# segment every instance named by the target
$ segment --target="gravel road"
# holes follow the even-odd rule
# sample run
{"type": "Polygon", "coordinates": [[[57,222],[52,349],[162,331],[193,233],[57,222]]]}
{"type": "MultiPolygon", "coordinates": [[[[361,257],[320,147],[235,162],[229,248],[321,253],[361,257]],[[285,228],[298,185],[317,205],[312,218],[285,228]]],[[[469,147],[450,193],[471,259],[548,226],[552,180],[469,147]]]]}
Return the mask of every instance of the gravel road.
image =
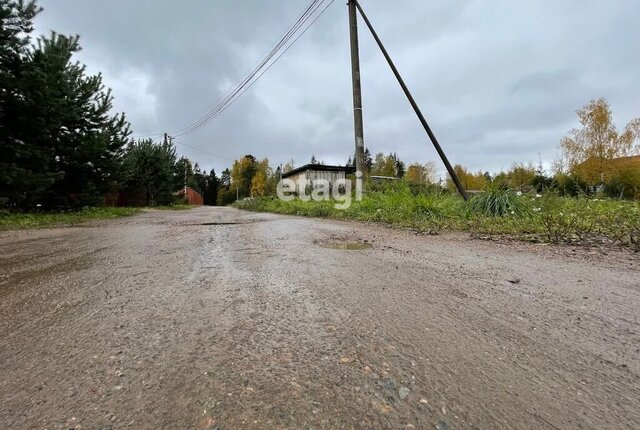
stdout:
{"type": "Polygon", "coordinates": [[[472,240],[462,235],[423,236],[378,226],[243,212],[229,208],[200,208],[187,211],[152,211],[130,218],[89,223],[77,227],[0,233],[0,427],[10,429],[239,429],[243,428],[536,429],[640,429],[640,254],[472,240]],[[353,250],[331,248],[336,242],[369,244],[353,250]]]}

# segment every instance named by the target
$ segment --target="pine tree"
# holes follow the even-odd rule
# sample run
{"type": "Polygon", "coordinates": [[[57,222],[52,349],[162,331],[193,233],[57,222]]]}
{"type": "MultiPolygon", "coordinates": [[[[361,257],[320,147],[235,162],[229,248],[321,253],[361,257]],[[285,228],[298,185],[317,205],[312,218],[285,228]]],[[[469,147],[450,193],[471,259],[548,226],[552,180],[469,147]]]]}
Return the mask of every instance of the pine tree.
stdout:
{"type": "Polygon", "coordinates": [[[176,156],[175,147],[168,143],[156,144],[150,139],[145,139],[132,144],[128,147],[125,161],[128,183],[128,191],[133,193],[137,192],[143,192],[146,206],[151,206],[159,204],[169,204],[173,202],[173,194],[176,182],[176,156]]]}
{"type": "Polygon", "coordinates": [[[228,168],[224,170],[223,171],[221,175],[220,184],[220,185],[227,190],[230,189],[231,179],[231,173],[229,169],[228,168]]]}
{"type": "Polygon", "coordinates": [[[183,156],[176,162],[175,169],[174,191],[178,191],[182,189],[186,186],[201,194],[203,192],[200,186],[201,184],[199,181],[198,174],[202,175],[196,162],[195,166],[190,159],[183,156]]]}
{"type": "Polygon", "coordinates": [[[0,202],[11,207],[33,208],[37,202],[50,209],[100,204],[104,193],[118,185],[124,146],[130,133],[124,114],[111,116],[112,98],[110,90],[104,88],[101,75],[87,77],[84,65],[70,61],[79,48],[78,37],[67,37],[55,34],[40,38],[35,46],[30,45],[29,35],[32,31],[32,20],[40,10],[34,2],[0,0],[0,202]]]}
{"type": "Polygon", "coordinates": [[[193,173],[194,184],[193,189],[202,195],[204,201],[205,195],[207,191],[208,185],[208,176],[206,172],[202,172],[198,164],[199,163],[195,163],[193,168],[194,174],[193,173]]]}
{"type": "Polygon", "coordinates": [[[29,88],[30,83],[25,78],[29,73],[31,66],[26,60],[29,54],[30,42],[30,35],[33,31],[33,19],[41,10],[34,1],[26,2],[0,0],[0,206],[25,206],[28,199],[34,194],[42,192],[63,175],[48,171],[49,163],[54,156],[52,148],[32,145],[32,137],[40,124],[44,123],[44,118],[33,118],[29,111],[37,107],[31,99],[29,88]]]}
{"type": "Polygon", "coordinates": [[[217,200],[217,205],[224,206],[235,201],[236,195],[235,190],[231,191],[231,172],[228,168],[224,170],[223,169],[219,182],[217,200]]]}
{"type": "MultiPolygon", "coordinates": [[[[370,173],[373,165],[373,159],[371,154],[368,148],[366,148],[364,154],[364,163],[366,171],[370,173]]],[[[354,160],[354,168],[355,166],[355,158],[354,160]]]]}
{"type": "Polygon", "coordinates": [[[207,177],[207,189],[204,196],[205,204],[208,205],[213,206],[217,205],[218,201],[218,193],[219,181],[217,177],[214,169],[212,169],[207,177]]]}
{"type": "Polygon", "coordinates": [[[396,153],[393,153],[391,157],[394,163],[394,169],[395,177],[399,178],[403,178],[405,174],[405,163],[400,160],[396,153]]]}
{"type": "Polygon", "coordinates": [[[49,170],[62,177],[40,195],[44,205],[50,208],[65,207],[79,207],[101,203],[104,193],[118,184],[121,161],[130,131],[123,113],[111,117],[112,92],[104,87],[101,75],[85,76],[85,65],[70,62],[72,55],[80,49],[77,37],[66,37],[53,33],[50,38],[41,38],[30,58],[32,70],[26,78],[34,85],[31,95],[38,118],[44,118],[43,127],[36,130],[43,134],[34,137],[31,143],[40,147],[53,149],[55,155],[49,164],[49,170]]]}

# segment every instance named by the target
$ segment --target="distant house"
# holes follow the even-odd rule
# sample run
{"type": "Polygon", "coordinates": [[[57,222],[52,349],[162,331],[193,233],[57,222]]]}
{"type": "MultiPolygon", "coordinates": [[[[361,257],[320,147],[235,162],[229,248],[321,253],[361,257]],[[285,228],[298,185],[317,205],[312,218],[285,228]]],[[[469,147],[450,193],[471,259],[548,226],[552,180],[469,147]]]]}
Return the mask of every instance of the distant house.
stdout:
{"type": "Polygon", "coordinates": [[[179,197],[185,204],[195,206],[200,206],[204,204],[202,196],[196,191],[189,187],[185,187],[174,194],[179,197]]]}
{"type": "Polygon", "coordinates": [[[611,159],[607,159],[599,157],[592,157],[576,165],[571,171],[576,174],[584,180],[593,184],[601,184],[606,182],[617,172],[625,170],[633,170],[640,169],[640,155],[627,156],[611,159]]]}
{"type": "Polygon", "coordinates": [[[344,181],[346,179],[346,175],[355,172],[355,168],[351,167],[317,164],[308,164],[282,174],[283,179],[289,179],[299,183],[301,181],[308,180],[312,188],[318,180],[323,180],[328,181],[332,189],[338,180],[344,181]]]}
{"type": "Polygon", "coordinates": [[[619,169],[631,168],[635,168],[640,169],[640,155],[636,155],[632,156],[628,156],[617,158],[612,160],[615,166],[619,169]]]}

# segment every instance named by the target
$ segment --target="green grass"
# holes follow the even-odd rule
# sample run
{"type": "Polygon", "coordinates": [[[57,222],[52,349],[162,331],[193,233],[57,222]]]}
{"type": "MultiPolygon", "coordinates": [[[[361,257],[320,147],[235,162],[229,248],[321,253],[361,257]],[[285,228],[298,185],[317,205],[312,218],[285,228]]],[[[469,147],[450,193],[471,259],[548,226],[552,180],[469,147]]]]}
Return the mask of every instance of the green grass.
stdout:
{"type": "Polygon", "coordinates": [[[615,244],[640,250],[640,204],[636,202],[582,197],[578,198],[560,197],[552,193],[541,195],[522,195],[509,191],[489,191],[474,197],[467,203],[456,195],[440,192],[416,193],[403,183],[382,189],[370,189],[360,202],[354,200],[347,210],[336,210],[334,201],[306,202],[297,199],[289,202],[282,201],[274,196],[239,202],[234,205],[242,209],[293,215],[385,223],[394,226],[409,228],[434,234],[443,231],[468,231],[480,236],[508,236],[529,241],[596,245],[615,244]]]}
{"type": "Polygon", "coordinates": [[[12,230],[34,228],[40,228],[74,224],[90,220],[105,219],[110,219],[128,216],[140,213],[143,210],[139,208],[86,208],[78,211],[72,211],[57,213],[14,213],[0,212],[0,230],[12,230]]]}

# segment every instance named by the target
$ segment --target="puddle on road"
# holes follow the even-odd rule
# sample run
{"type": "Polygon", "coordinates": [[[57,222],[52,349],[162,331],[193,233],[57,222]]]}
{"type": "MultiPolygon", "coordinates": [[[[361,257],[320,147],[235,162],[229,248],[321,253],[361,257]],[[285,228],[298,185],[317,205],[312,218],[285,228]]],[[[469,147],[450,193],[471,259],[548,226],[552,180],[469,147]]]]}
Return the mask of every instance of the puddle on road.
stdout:
{"type": "Polygon", "coordinates": [[[209,222],[205,223],[202,223],[199,225],[204,226],[211,226],[230,225],[235,225],[242,224],[244,223],[234,222],[209,222]]]}
{"type": "Polygon", "coordinates": [[[373,249],[373,245],[370,243],[365,243],[355,242],[351,243],[339,242],[332,243],[326,243],[321,245],[322,247],[331,249],[344,250],[358,250],[373,249]]]}

